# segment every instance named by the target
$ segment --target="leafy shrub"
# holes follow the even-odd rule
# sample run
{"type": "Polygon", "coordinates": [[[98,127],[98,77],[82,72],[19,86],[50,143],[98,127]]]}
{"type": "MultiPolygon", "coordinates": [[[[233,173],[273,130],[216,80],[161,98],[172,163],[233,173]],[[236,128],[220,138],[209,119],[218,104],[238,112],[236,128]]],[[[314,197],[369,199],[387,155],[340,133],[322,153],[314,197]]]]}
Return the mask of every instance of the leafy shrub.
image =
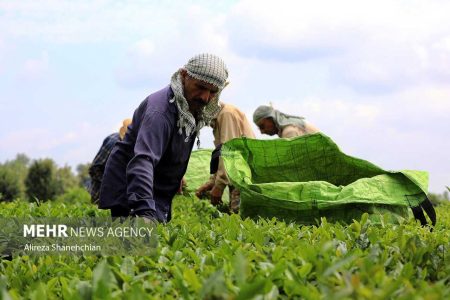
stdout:
{"type": "Polygon", "coordinates": [[[0,201],[11,201],[20,197],[21,193],[21,189],[20,180],[16,176],[14,171],[8,166],[0,165],[0,201]]]}
{"type": "Polygon", "coordinates": [[[69,204],[79,203],[90,204],[91,200],[90,195],[86,189],[79,187],[73,187],[65,192],[64,194],[60,195],[56,198],[56,201],[69,204]]]}
{"type": "Polygon", "coordinates": [[[30,201],[37,199],[41,201],[51,200],[80,185],[77,178],[73,173],[69,166],[65,166],[61,168],[58,168],[54,161],[50,159],[42,159],[40,160],[35,160],[30,167],[25,182],[27,195],[30,201]]]}
{"type": "Polygon", "coordinates": [[[90,185],[91,179],[89,173],[90,163],[85,163],[87,164],[81,164],[77,165],[76,169],[77,173],[77,176],[80,187],[83,187],[87,189],[91,186],[90,185]]]}
{"type": "Polygon", "coordinates": [[[29,158],[24,154],[17,154],[15,160],[6,161],[5,163],[0,165],[0,193],[4,197],[0,197],[0,201],[10,201],[14,199],[21,198],[25,197],[25,186],[24,182],[27,175],[28,171],[29,158]]]}
{"type": "Polygon", "coordinates": [[[79,186],[78,178],[74,175],[70,167],[69,166],[65,166],[57,169],[55,173],[54,179],[55,191],[55,195],[58,196],[63,194],[67,191],[76,187],[79,186]]]}
{"type": "Polygon", "coordinates": [[[52,199],[56,196],[57,192],[57,187],[55,183],[55,176],[56,166],[53,160],[49,159],[41,159],[33,162],[29,169],[27,177],[25,181],[26,191],[27,195],[30,200],[38,199],[44,201],[52,199]]]}
{"type": "MultiPolygon", "coordinates": [[[[450,264],[448,252],[450,243],[450,204],[445,203],[437,207],[438,223],[432,232],[427,228],[422,227],[413,219],[399,224],[383,223],[375,226],[366,215],[348,225],[329,223],[325,218],[316,226],[303,226],[274,219],[244,220],[238,215],[221,214],[206,201],[200,201],[194,197],[176,196],[173,205],[173,218],[170,223],[158,226],[159,245],[155,256],[112,256],[106,257],[82,255],[38,256],[18,256],[9,261],[0,261],[0,295],[14,299],[176,299],[180,298],[189,299],[450,299],[450,264]]],[[[107,215],[107,211],[99,210],[92,204],[79,202],[73,189],[66,200],[37,204],[17,201],[0,204],[0,216],[38,216],[73,217],[107,215]]]]}

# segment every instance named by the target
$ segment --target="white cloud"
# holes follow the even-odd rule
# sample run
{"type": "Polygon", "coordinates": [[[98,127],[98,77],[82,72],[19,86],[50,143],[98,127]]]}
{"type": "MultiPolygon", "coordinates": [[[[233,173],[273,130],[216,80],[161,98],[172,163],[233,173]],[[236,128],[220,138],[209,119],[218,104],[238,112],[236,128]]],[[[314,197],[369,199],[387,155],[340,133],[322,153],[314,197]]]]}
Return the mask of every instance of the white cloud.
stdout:
{"type": "Polygon", "coordinates": [[[55,159],[58,164],[63,165],[68,163],[73,166],[78,163],[92,160],[106,135],[112,133],[106,128],[84,121],[76,124],[71,128],[54,128],[50,129],[43,127],[30,128],[21,130],[11,131],[3,135],[0,141],[0,149],[3,158],[13,157],[18,153],[25,153],[34,159],[49,157],[55,159]]]}
{"type": "Polygon", "coordinates": [[[443,37],[439,40],[433,43],[429,48],[427,55],[427,67],[433,72],[436,77],[444,82],[449,82],[450,80],[450,32],[448,35],[443,37]]]}
{"type": "MultiPolygon", "coordinates": [[[[367,159],[387,168],[416,168],[430,170],[435,190],[439,192],[447,170],[443,166],[447,159],[444,154],[450,146],[447,141],[449,124],[450,38],[450,3],[443,1],[323,1],[267,1],[245,0],[229,4],[225,1],[199,3],[191,1],[162,2],[97,0],[91,1],[23,1],[0,1],[0,72],[10,71],[25,80],[19,93],[4,83],[1,87],[7,90],[9,110],[14,112],[37,106],[41,99],[49,99],[57,108],[49,108],[48,114],[64,115],[72,103],[71,97],[63,98],[63,91],[73,91],[84,105],[94,120],[99,111],[102,118],[112,120],[108,126],[62,124],[60,130],[34,119],[33,113],[26,113],[27,122],[42,125],[37,128],[2,135],[0,139],[0,154],[12,157],[18,152],[30,152],[32,157],[50,156],[62,163],[75,163],[89,161],[98,149],[104,137],[116,128],[117,116],[124,116],[124,106],[131,112],[143,89],[150,92],[167,84],[172,73],[198,52],[212,52],[223,57],[230,70],[231,84],[223,94],[225,100],[244,110],[250,119],[256,106],[272,101],[281,111],[302,115],[332,137],[346,153],[367,159]],[[86,89],[80,88],[74,81],[86,75],[72,64],[70,68],[58,55],[68,44],[73,44],[75,50],[82,49],[79,60],[105,71],[100,84],[94,83],[86,89]],[[38,97],[27,92],[30,82],[43,79],[48,81],[47,89],[40,89],[38,97]],[[110,49],[111,64],[98,66],[94,58],[103,55],[99,50],[110,49]],[[60,90],[52,88],[52,70],[58,70],[60,90]],[[30,54],[26,48],[47,50],[51,57],[46,52],[30,54]]],[[[212,140],[209,128],[202,132],[202,144],[212,140]]]]}
{"type": "Polygon", "coordinates": [[[197,6],[192,6],[187,8],[184,14],[173,20],[172,29],[169,35],[163,38],[148,35],[130,45],[116,71],[116,78],[119,84],[126,87],[156,86],[159,87],[168,83],[170,77],[178,68],[183,66],[189,58],[196,54],[204,52],[210,52],[220,56],[228,56],[225,37],[221,32],[223,25],[224,18],[220,16],[211,14],[207,9],[197,6]]]}
{"type": "Polygon", "coordinates": [[[2,38],[1,33],[0,34],[0,76],[7,69],[6,65],[7,61],[7,58],[10,54],[10,50],[7,44],[2,38]]]}
{"type": "Polygon", "coordinates": [[[154,56],[155,50],[155,44],[151,41],[147,39],[142,39],[133,45],[129,52],[130,57],[131,56],[135,56],[135,55],[143,57],[151,57],[152,53],[154,56]]]}
{"type": "Polygon", "coordinates": [[[45,153],[64,144],[69,143],[75,141],[76,134],[72,132],[66,133],[61,136],[45,128],[32,128],[34,129],[29,129],[11,132],[5,135],[3,139],[0,143],[0,147],[6,152],[9,144],[15,152],[32,152],[36,151],[41,153],[45,153]]]}
{"type": "Polygon", "coordinates": [[[141,86],[173,72],[173,61],[183,63],[186,58],[201,50],[230,55],[234,52],[239,56],[269,60],[292,62],[319,59],[328,65],[331,72],[331,80],[365,93],[387,93],[425,81],[440,80],[444,82],[450,78],[449,64],[450,24],[446,12],[450,10],[450,2],[422,0],[411,2],[385,0],[374,2],[365,2],[354,0],[335,1],[319,0],[314,2],[303,0],[262,1],[258,0],[245,0],[229,5],[200,2],[184,2],[162,3],[107,1],[32,1],[0,2],[0,8],[4,13],[0,22],[3,34],[7,37],[74,43],[91,42],[121,42],[130,44],[131,48],[117,67],[116,76],[122,86],[141,86]]]}
{"type": "Polygon", "coordinates": [[[258,58],[262,60],[275,60],[291,62],[314,60],[321,60],[329,65],[332,80],[351,87],[360,92],[373,93],[387,93],[425,81],[432,81],[432,75],[445,79],[449,78],[449,64],[448,38],[450,34],[450,22],[446,12],[450,11],[450,3],[439,1],[419,1],[409,2],[384,0],[375,2],[357,1],[267,1],[245,0],[238,3],[229,16],[227,23],[230,27],[229,39],[232,49],[243,56],[258,58]]]}
{"type": "MultiPolygon", "coordinates": [[[[76,43],[91,42],[96,43],[108,41],[121,42],[139,39],[145,36],[152,36],[158,39],[172,38],[171,34],[177,29],[172,26],[179,19],[195,10],[201,10],[205,7],[213,7],[216,14],[219,10],[217,6],[226,1],[218,1],[219,4],[202,1],[196,5],[191,2],[177,1],[173,2],[141,1],[89,0],[74,1],[64,0],[59,1],[51,0],[38,1],[28,0],[18,1],[0,2],[0,9],[3,13],[0,25],[5,35],[15,38],[23,38],[64,43],[76,43]]],[[[205,19],[204,16],[196,21],[201,22],[205,19]]]]}
{"type": "Polygon", "coordinates": [[[244,56],[268,59],[292,61],[310,59],[332,54],[340,49],[342,36],[336,33],[340,31],[336,13],[325,17],[326,12],[319,5],[311,2],[293,1],[280,1],[282,2],[248,0],[240,2],[232,11],[228,19],[227,24],[230,28],[229,36],[233,49],[244,56]],[[324,18],[317,18],[320,14],[324,18]]]}
{"type": "Polygon", "coordinates": [[[0,10],[5,11],[0,22],[2,28],[12,37],[22,37],[49,41],[74,43],[83,42],[96,42],[112,40],[122,40],[127,39],[127,35],[138,35],[143,32],[147,32],[155,27],[158,22],[164,24],[159,15],[154,4],[150,3],[127,2],[98,0],[94,1],[58,1],[49,0],[45,1],[24,1],[0,3],[0,10]]]}
{"type": "Polygon", "coordinates": [[[17,75],[18,80],[21,81],[25,80],[29,82],[42,80],[49,72],[49,56],[47,52],[43,51],[38,58],[32,58],[28,59],[23,62],[22,66],[17,75]]]}
{"type": "Polygon", "coordinates": [[[35,129],[30,129],[12,132],[5,135],[0,141],[0,148],[5,154],[10,149],[14,154],[17,152],[30,152],[33,150],[42,150],[48,147],[48,141],[51,137],[47,129],[33,128],[35,129]]]}
{"type": "MultiPolygon", "coordinates": [[[[335,1],[321,0],[312,2],[305,0],[282,0],[277,2],[256,0],[245,0],[239,2],[231,12],[229,25],[233,28],[231,39],[242,37],[250,43],[264,47],[285,48],[295,52],[310,48],[319,52],[325,51],[329,48],[335,48],[347,50],[352,48],[356,45],[368,41],[372,44],[385,41],[402,43],[406,42],[421,41],[433,34],[449,32],[441,25],[449,23],[445,11],[450,5],[443,2],[431,1],[418,1],[407,3],[400,1],[391,1],[385,0],[374,2],[366,2],[354,0],[335,1]]],[[[239,45],[233,45],[239,50],[239,45]]]]}
{"type": "MultiPolygon", "coordinates": [[[[354,49],[350,49],[343,55],[338,58],[329,61],[331,67],[333,80],[351,86],[360,92],[371,93],[384,93],[413,87],[419,84],[429,84],[435,82],[445,82],[450,80],[450,71],[447,67],[450,63],[450,49],[446,48],[447,35],[435,37],[436,33],[429,32],[429,36],[424,36],[419,42],[413,39],[405,40],[395,40],[395,34],[383,40],[371,40],[361,45],[356,44],[354,49]]],[[[450,36],[450,29],[448,34],[450,36]]]]}

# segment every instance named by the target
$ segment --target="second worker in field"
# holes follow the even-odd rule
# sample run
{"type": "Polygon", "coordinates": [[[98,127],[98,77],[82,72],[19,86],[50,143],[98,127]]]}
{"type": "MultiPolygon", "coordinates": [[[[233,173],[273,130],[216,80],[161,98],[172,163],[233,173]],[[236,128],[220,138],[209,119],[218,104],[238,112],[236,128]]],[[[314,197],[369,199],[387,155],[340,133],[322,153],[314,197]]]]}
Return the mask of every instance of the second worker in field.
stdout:
{"type": "Polygon", "coordinates": [[[302,117],[285,114],[270,106],[261,105],[256,109],[253,115],[253,121],[259,128],[262,134],[275,135],[275,134],[282,138],[290,138],[319,132],[319,129],[307,121],[302,117]]]}
{"type": "MultiPolygon", "coordinates": [[[[216,118],[211,121],[211,127],[213,128],[214,142],[216,149],[222,144],[234,138],[242,137],[255,138],[255,136],[249,121],[244,113],[233,105],[220,102],[221,109],[216,118]]],[[[210,180],[197,189],[196,194],[199,198],[206,192],[210,192],[211,202],[214,205],[218,205],[222,203],[222,196],[227,185],[229,188],[230,204],[229,202],[230,211],[236,213],[239,211],[240,201],[240,192],[235,187],[231,185],[227,176],[222,159],[219,156],[218,161],[219,161],[217,171],[211,175],[210,180]]]]}

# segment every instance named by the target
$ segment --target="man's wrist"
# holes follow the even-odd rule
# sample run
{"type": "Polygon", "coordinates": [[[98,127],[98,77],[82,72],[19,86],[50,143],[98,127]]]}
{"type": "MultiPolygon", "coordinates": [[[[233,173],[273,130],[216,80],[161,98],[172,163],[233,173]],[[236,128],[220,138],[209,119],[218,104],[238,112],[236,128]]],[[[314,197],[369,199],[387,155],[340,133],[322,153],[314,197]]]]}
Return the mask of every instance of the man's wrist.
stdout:
{"type": "Polygon", "coordinates": [[[213,189],[220,190],[222,193],[225,189],[226,185],[220,182],[219,183],[216,179],[216,182],[214,184],[213,189]]]}

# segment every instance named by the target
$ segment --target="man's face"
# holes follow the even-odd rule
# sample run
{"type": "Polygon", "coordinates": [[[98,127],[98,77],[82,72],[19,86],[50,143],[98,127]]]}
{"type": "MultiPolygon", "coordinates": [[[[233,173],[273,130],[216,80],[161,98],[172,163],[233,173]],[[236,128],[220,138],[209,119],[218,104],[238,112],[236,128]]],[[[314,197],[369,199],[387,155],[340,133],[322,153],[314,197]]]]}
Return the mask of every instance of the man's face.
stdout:
{"type": "Polygon", "coordinates": [[[189,104],[189,110],[196,118],[202,110],[217,94],[219,90],[218,87],[200,80],[190,77],[185,70],[182,70],[181,75],[182,79],[184,96],[189,104]]]}
{"type": "Polygon", "coordinates": [[[278,134],[278,129],[275,124],[272,118],[263,118],[257,122],[257,126],[259,127],[261,133],[264,134],[273,135],[278,134]]]}

